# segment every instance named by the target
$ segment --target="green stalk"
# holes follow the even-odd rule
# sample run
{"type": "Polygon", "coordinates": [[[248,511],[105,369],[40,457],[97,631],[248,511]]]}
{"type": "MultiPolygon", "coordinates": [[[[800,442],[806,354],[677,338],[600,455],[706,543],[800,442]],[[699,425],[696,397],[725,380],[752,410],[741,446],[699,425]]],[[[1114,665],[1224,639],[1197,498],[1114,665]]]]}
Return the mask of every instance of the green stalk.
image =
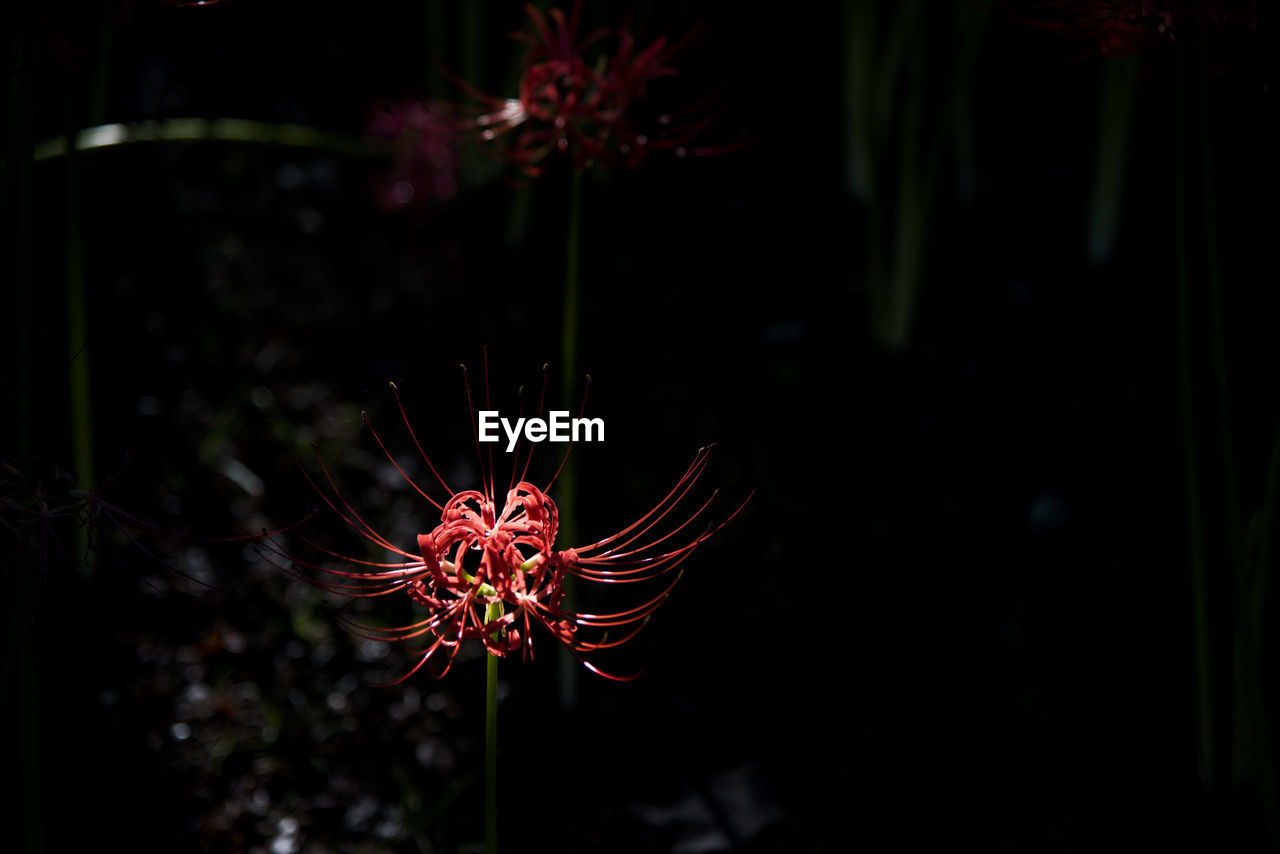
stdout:
{"type": "MultiPolygon", "coordinates": [[[[72,75],[68,81],[66,107],[68,150],[66,161],[66,264],[67,336],[69,352],[69,371],[68,380],[73,467],[79,488],[91,490],[96,482],[93,449],[93,421],[90,370],[90,350],[88,346],[88,314],[81,218],[80,167],[78,153],[72,142],[77,124],[75,105],[75,79],[72,75]]],[[[90,574],[88,529],[82,526],[76,529],[75,561],[82,574],[90,574]]]]}
{"type": "MultiPolygon", "coordinates": [[[[867,302],[869,326],[873,341],[891,353],[908,349],[923,282],[932,208],[947,142],[946,135],[926,121],[926,104],[929,34],[921,24],[923,4],[916,0],[894,6],[887,37],[877,44],[877,4],[872,0],[848,0],[842,9],[845,35],[846,186],[867,208],[867,302]],[[889,169],[881,163],[892,140],[898,151],[888,162],[896,164],[896,183],[883,188],[877,176],[889,169]]],[[[947,104],[956,123],[956,144],[963,149],[971,78],[983,25],[982,17],[957,13],[957,61],[947,104]]]]}
{"type": "MultiPolygon", "coordinates": [[[[91,364],[88,324],[88,303],[82,209],[81,161],[75,143],[79,121],[76,108],[76,78],[73,73],[68,80],[66,111],[67,129],[66,184],[66,273],[69,363],[68,385],[72,436],[72,458],[78,484],[82,489],[93,489],[97,481],[94,451],[91,364]]],[[[90,125],[100,125],[105,114],[109,87],[112,28],[104,25],[99,31],[88,116],[90,125]]],[[[91,573],[89,527],[85,525],[76,527],[74,561],[85,576],[91,573]]]]}
{"type": "MultiPolygon", "coordinates": [[[[902,126],[903,148],[900,161],[895,214],[893,266],[888,278],[885,310],[878,329],[880,343],[892,352],[903,352],[908,345],[923,268],[923,246],[927,230],[928,182],[922,174],[923,111],[925,58],[925,33],[922,27],[915,27],[911,32],[905,87],[902,126]]],[[[903,13],[914,20],[923,18],[916,5],[901,7],[903,13]]]]}
{"type": "MultiPolygon", "coordinates": [[[[571,180],[569,220],[566,247],[566,269],[561,337],[561,358],[565,379],[562,385],[562,408],[569,411],[577,410],[573,378],[577,376],[580,299],[579,266],[580,262],[582,173],[574,169],[571,180]]],[[[556,483],[556,501],[559,512],[558,540],[568,548],[577,540],[576,521],[576,502],[577,482],[575,457],[570,453],[556,483]]],[[[579,672],[576,661],[566,648],[561,647],[558,662],[561,709],[570,712],[576,705],[579,672]]],[[[564,578],[565,608],[572,608],[575,603],[576,587],[571,576],[564,578]]]]}
{"type": "Polygon", "coordinates": [[[1185,49],[1180,49],[1175,98],[1174,238],[1177,315],[1178,374],[1180,398],[1180,422],[1191,578],[1192,620],[1197,710],[1199,772],[1202,786],[1206,791],[1212,788],[1215,775],[1215,761],[1207,573],[1200,501],[1200,482],[1195,433],[1190,321],[1191,315],[1187,243],[1186,116],[1186,64],[1185,49]]]}
{"type": "Polygon", "coordinates": [[[976,158],[976,127],[973,102],[974,77],[986,31],[989,12],[978,4],[962,3],[952,5],[957,54],[952,78],[950,104],[952,119],[953,146],[955,165],[955,197],[966,207],[974,203],[978,189],[976,158]]]}
{"type": "Polygon", "coordinates": [[[1237,486],[1226,347],[1225,319],[1218,249],[1216,194],[1214,189],[1211,138],[1211,117],[1203,42],[1198,46],[1196,67],[1201,176],[1201,222],[1204,244],[1208,308],[1210,361],[1215,395],[1214,399],[1224,495],[1223,508],[1226,518],[1227,554],[1235,597],[1232,646],[1232,724],[1230,766],[1231,782],[1236,785],[1245,784],[1258,773],[1255,740],[1260,734],[1254,724],[1253,706],[1262,699],[1252,683],[1258,677],[1250,660],[1252,651],[1248,571],[1244,555],[1242,511],[1237,486]]]}
{"type": "Polygon", "coordinates": [[[891,95],[896,69],[891,68],[878,48],[877,17],[878,0],[844,0],[841,7],[841,25],[843,53],[844,167],[845,187],[852,197],[866,207],[868,215],[866,241],[866,278],[868,326],[875,333],[884,309],[884,268],[881,245],[884,230],[879,188],[876,176],[883,126],[880,108],[887,86],[891,95]]]}
{"type": "MultiPolygon", "coordinates": [[[[497,854],[497,804],[498,800],[497,779],[498,766],[497,753],[498,658],[490,653],[486,658],[485,751],[484,845],[486,854],[497,854]]],[[[501,603],[491,603],[486,610],[486,621],[498,619],[502,614],[501,603]]]]}
{"type": "Polygon", "coordinates": [[[1280,843],[1280,798],[1267,713],[1262,641],[1265,612],[1265,591],[1270,529],[1274,519],[1276,475],[1280,448],[1280,433],[1269,460],[1260,519],[1258,559],[1252,563],[1245,544],[1245,523],[1238,487],[1227,357],[1225,312],[1219,250],[1212,142],[1212,119],[1205,47],[1202,38],[1197,46],[1198,107],[1201,154],[1201,206],[1209,307],[1211,365],[1214,378],[1228,541],[1228,553],[1235,591],[1232,672],[1233,726],[1231,768],[1233,785],[1257,784],[1264,827],[1273,845],[1280,843]]]}
{"type": "Polygon", "coordinates": [[[1096,150],[1088,225],[1087,253],[1091,264],[1102,265],[1111,258],[1118,232],[1124,192],[1124,184],[1137,90],[1135,83],[1138,69],[1139,56],[1111,59],[1103,62],[1101,89],[1099,100],[1096,150]]]}
{"type": "Polygon", "coordinates": [[[865,204],[873,203],[877,143],[873,121],[876,67],[876,0],[843,0],[841,21],[844,38],[844,55],[845,171],[846,188],[854,198],[865,204]]]}

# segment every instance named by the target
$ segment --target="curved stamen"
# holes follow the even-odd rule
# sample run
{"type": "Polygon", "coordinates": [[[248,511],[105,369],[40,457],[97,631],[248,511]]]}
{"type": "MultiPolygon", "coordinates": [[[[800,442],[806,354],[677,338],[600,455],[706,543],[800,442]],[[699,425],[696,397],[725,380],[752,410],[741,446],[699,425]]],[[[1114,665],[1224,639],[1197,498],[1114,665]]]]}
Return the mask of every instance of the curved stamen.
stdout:
{"type": "MultiPolygon", "coordinates": [[[[389,383],[404,423],[420,455],[438,481],[451,496],[454,491],[443,479],[423,449],[408,418],[398,393],[398,387],[393,383],[389,383]]],[[[431,502],[439,509],[440,505],[433,501],[431,502]]]]}
{"type": "Polygon", "coordinates": [[[387,458],[406,482],[425,499],[438,509],[443,510],[442,506],[430,496],[404,471],[396,459],[388,450],[369,419],[367,413],[362,411],[361,415],[364,423],[371,433],[387,458]]]}

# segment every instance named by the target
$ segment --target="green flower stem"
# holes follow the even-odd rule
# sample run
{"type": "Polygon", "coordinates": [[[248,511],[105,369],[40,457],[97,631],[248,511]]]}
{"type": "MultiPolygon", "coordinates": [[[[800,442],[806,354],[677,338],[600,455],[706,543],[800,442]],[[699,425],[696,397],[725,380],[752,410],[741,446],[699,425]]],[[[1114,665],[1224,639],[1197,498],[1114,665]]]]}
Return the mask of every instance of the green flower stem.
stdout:
{"type": "MultiPolygon", "coordinates": [[[[80,166],[77,148],[71,143],[77,123],[75,103],[75,77],[68,80],[66,109],[68,150],[65,160],[66,172],[66,229],[65,233],[68,365],[68,383],[72,440],[72,464],[80,489],[93,489],[96,482],[93,446],[93,422],[87,300],[81,214],[80,166]]],[[[91,571],[89,560],[89,537],[87,527],[81,526],[76,529],[75,563],[82,573],[87,574],[91,571]]]]}
{"type": "MultiPolygon", "coordinates": [[[[497,854],[497,804],[498,796],[497,787],[498,755],[497,736],[497,710],[498,658],[490,653],[486,658],[485,755],[484,847],[486,854],[497,854]]],[[[501,602],[490,603],[486,610],[486,622],[500,618],[502,614],[501,602]]]]}
{"type": "MultiPolygon", "coordinates": [[[[842,22],[844,33],[845,185],[852,196],[866,207],[866,283],[869,326],[874,342],[887,351],[902,352],[909,347],[924,277],[932,214],[943,159],[950,137],[927,110],[930,34],[922,25],[924,4],[919,0],[884,5],[875,0],[844,0],[842,22]],[[897,162],[894,176],[886,182],[887,162],[897,162]],[[876,26],[883,14],[887,27],[876,26]]],[[[955,21],[957,58],[944,113],[954,119],[951,126],[963,173],[971,141],[969,116],[971,83],[984,23],[983,16],[957,11],[955,21]]]]}
{"type": "MultiPolygon", "coordinates": [[[[892,267],[883,281],[886,289],[882,297],[883,314],[877,319],[878,342],[892,352],[902,352],[908,347],[923,268],[928,225],[928,190],[922,161],[925,61],[926,35],[921,25],[911,28],[905,72],[902,118],[902,152],[899,169],[893,225],[892,267]]],[[[924,21],[924,16],[917,0],[900,7],[901,13],[914,21],[924,21]]]]}
{"type": "Polygon", "coordinates": [[[842,13],[841,24],[845,40],[845,49],[843,53],[845,85],[843,89],[845,120],[845,181],[847,190],[858,202],[871,203],[875,197],[876,138],[874,120],[876,68],[876,19],[877,3],[873,0],[844,0],[841,6],[842,13]]]}
{"type": "Polygon", "coordinates": [[[1233,786],[1257,785],[1264,826],[1273,847],[1280,847],[1280,786],[1277,781],[1266,701],[1263,638],[1268,539],[1274,519],[1278,443],[1269,460],[1257,536],[1259,559],[1252,561],[1246,542],[1246,524],[1239,491],[1227,357],[1225,312],[1218,235],[1218,214],[1213,165],[1212,122],[1206,49],[1202,37],[1196,47],[1197,65],[1199,135],[1201,162],[1201,223],[1203,230],[1208,307],[1210,359],[1214,386],[1227,539],[1227,553],[1235,595],[1232,656],[1232,736],[1230,766],[1233,786]]]}
{"type": "MultiPolygon", "coordinates": [[[[577,409],[576,394],[573,378],[577,376],[580,301],[581,207],[583,174],[575,169],[571,178],[569,219],[566,246],[566,267],[561,337],[561,361],[564,380],[562,384],[562,409],[572,411],[577,409]]],[[[557,540],[567,546],[577,541],[576,522],[576,502],[577,482],[575,457],[570,453],[556,483],[556,501],[559,512],[557,540]]],[[[571,711],[576,705],[579,672],[577,662],[565,647],[561,647],[558,662],[561,709],[571,711]]],[[[577,595],[573,577],[566,575],[563,586],[565,608],[572,608],[577,595]]]]}
{"type": "Polygon", "coordinates": [[[1140,56],[1111,59],[1103,63],[1099,102],[1095,160],[1088,223],[1087,251],[1090,262],[1100,265],[1108,261],[1112,254],[1119,229],[1124,191],[1124,181],[1129,159],[1130,142],[1137,91],[1136,80],[1139,70],[1140,56]]]}

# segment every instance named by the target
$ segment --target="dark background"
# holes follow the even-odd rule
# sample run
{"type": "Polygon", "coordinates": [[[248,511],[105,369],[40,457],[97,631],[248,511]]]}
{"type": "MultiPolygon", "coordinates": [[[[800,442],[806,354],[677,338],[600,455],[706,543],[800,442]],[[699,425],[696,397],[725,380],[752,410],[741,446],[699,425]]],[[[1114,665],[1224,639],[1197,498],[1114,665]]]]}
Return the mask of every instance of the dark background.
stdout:
{"type": "MultiPolygon", "coordinates": [[[[878,199],[859,198],[847,182],[849,21],[836,4],[747,14],[731,3],[638,5],[630,19],[641,40],[699,29],[654,97],[688,105],[714,90],[707,144],[750,142],[710,157],[654,157],[635,170],[595,168],[583,183],[581,366],[558,366],[570,167],[558,161],[535,180],[471,152],[456,197],[388,213],[375,202],[386,158],[245,141],[140,142],[78,153],[80,246],[69,250],[67,157],[33,165],[30,372],[34,440],[22,459],[7,427],[5,453],[24,473],[11,479],[6,561],[23,550],[32,484],[78,508],[54,467],[70,468],[69,352],[91,364],[95,477],[79,484],[142,522],[102,526],[89,578],[70,566],[71,520],[57,520],[32,598],[7,568],[14,626],[34,633],[34,683],[6,674],[6,708],[34,684],[37,735],[5,718],[13,769],[21,741],[38,744],[40,807],[48,851],[111,841],[137,851],[476,851],[482,799],[483,659],[471,649],[440,682],[423,673],[387,689],[414,659],[342,632],[324,595],[227,537],[291,524],[320,503],[294,457],[315,475],[312,442],[366,519],[407,546],[439,516],[395,478],[359,417],[364,409],[401,458],[415,456],[386,384],[394,380],[428,452],[462,489],[476,483],[459,360],[503,402],[548,370],[552,398],[590,372],[588,411],[609,425],[606,444],[579,447],[580,530],[592,540],[622,527],[658,500],[703,444],[718,443],[706,480],[720,518],[755,490],[747,510],[703,548],[645,634],[601,662],[641,678],[621,685],[582,673],[571,708],[559,699],[555,641],[538,637],[538,661],[502,663],[501,831],[504,851],[1131,850],[1179,842],[1210,851],[1276,847],[1274,752],[1255,725],[1275,703],[1273,632],[1245,656],[1249,609],[1274,612],[1274,586],[1241,581],[1229,557],[1236,520],[1257,555],[1276,424],[1274,38],[1265,12],[1243,31],[1187,30],[1126,60],[1134,96],[1114,249],[1091,261],[1087,249],[1104,67],[1091,42],[1032,26],[1004,9],[930,3],[913,26],[924,68],[916,91],[885,72],[878,199]],[[868,309],[873,243],[892,246],[910,192],[894,182],[915,141],[939,157],[918,254],[925,270],[909,337],[886,346],[868,309]],[[1188,356],[1206,558],[1212,727],[1199,728],[1179,354],[1188,356]],[[90,327],[84,349],[67,344],[65,281],[70,252],[83,255],[90,327]],[[1214,372],[1209,278],[1220,269],[1226,370],[1214,372]],[[1178,270],[1185,272],[1189,321],[1179,337],[1178,270]],[[1233,504],[1221,437],[1233,439],[1233,504]],[[978,50],[970,75],[957,58],[966,42],[978,50]]],[[[452,8],[228,2],[196,9],[139,0],[131,8],[90,5],[13,19],[30,52],[35,141],[91,124],[193,116],[296,123],[357,137],[380,99],[430,95],[466,103],[428,54],[487,92],[510,94],[524,48],[506,36],[527,24],[519,4],[489,2],[475,20],[452,8]],[[48,47],[62,39],[83,51],[73,68],[48,47]]],[[[4,834],[19,842],[35,778],[26,772],[4,834]]],[[[905,15],[881,4],[874,50],[887,51],[905,15]]],[[[322,514],[306,524],[313,536],[352,543],[340,520],[322,514]]],[[[588,3],[592,24],[619,24],[622,8],[588,3]]],[[[17,370],[6,374],[6,418],[17,412],[17,370]]]]}

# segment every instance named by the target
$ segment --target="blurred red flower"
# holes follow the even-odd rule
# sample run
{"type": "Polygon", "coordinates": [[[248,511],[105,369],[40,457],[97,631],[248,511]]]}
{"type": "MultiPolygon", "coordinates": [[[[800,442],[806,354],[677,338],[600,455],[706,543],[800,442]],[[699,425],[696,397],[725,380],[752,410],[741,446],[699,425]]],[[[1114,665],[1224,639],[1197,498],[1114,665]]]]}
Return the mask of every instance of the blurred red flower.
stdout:
{"type": "Polygon", "coordinates": [[[1092,51],[1108,57],[1128,55],[1191,36],[1198,32],[1214,35],[1249,30],[1258,24],[1257,0],[1034,0],[1007,4],[1017,18],[1027,23],[1053,31],[1061,35],[1090,43],[1092,51]]]}
{"type": "Polygon", "coordinates": [[[519,166],[527,175],[538,176],[548,155],[563,154],[581,171],[596,162],[633,168],[652,153],[667,152],[679,156],[717,152],[738,146],[690,148],[691,144],[718,116],[700,115],[700,104],[678,116],[661,113],[648,122],[637,107],[647,98],[651,82],[679,74],[671,61],[685,40],[673,44],[661,36],[642,48],[628,28],[603,28],[581,36],[582,2],[577,0],[568,15],[556,7],[545,14],[530,3],[524,7],[531,23],[530,31],[517,33],[512,37],[528,45],[517,98],[502,98],[480,92],[461,80],[458,84],[479,101],[483,112],[465,123],[478,131],[482,140],[495,142],[501,158],[519,166]],[[601,46],[612,39],[612,51],[601,46]]]}
{"type": "Polygon", "coordinates": [[[694,146],[693,142],[719,118],[719,111],[707,109],[716,97],[705,97],[679,113],[660,113],[650,102],[650,85],[659,79],[679,76],[672,59],[689,37],[672,43],[662,36],[642,47],[627,27],[601,28],[581,35],[582,1],[577,0],[568,14],[556,7],[545,13],[531,4],[524,6],[531,26],[511,37],[527,45],[517,97],[506,98],[488,94],[449,71],[445,75],[477,103],[467,107],[426,99],[408,99],[380,106],[367,126],[369,134],[391,142],[394,165],[378,180],[378,202],[391,211],[457,195],[461,142],[478,140],[501,160],[514,165],[530,177],[538,177],[551,155],[565,155],[579,171],[596,164],[634,168],[654,153],[668,153],[677,156],[713,154],[742,148],[743,142],[694,146]]]}
{"type": "Polygon", "coordinates": [[[430,102],[406,99],[398,102],[387,102],[376,107],[366,129],[370,135],[388,140],[392,147],[393,166],[378,178],[376,186],[378,203],[386,210],[393,211],[430,201],[451,199],[458,193],[459,137],[455,123],[430,102]]]}

